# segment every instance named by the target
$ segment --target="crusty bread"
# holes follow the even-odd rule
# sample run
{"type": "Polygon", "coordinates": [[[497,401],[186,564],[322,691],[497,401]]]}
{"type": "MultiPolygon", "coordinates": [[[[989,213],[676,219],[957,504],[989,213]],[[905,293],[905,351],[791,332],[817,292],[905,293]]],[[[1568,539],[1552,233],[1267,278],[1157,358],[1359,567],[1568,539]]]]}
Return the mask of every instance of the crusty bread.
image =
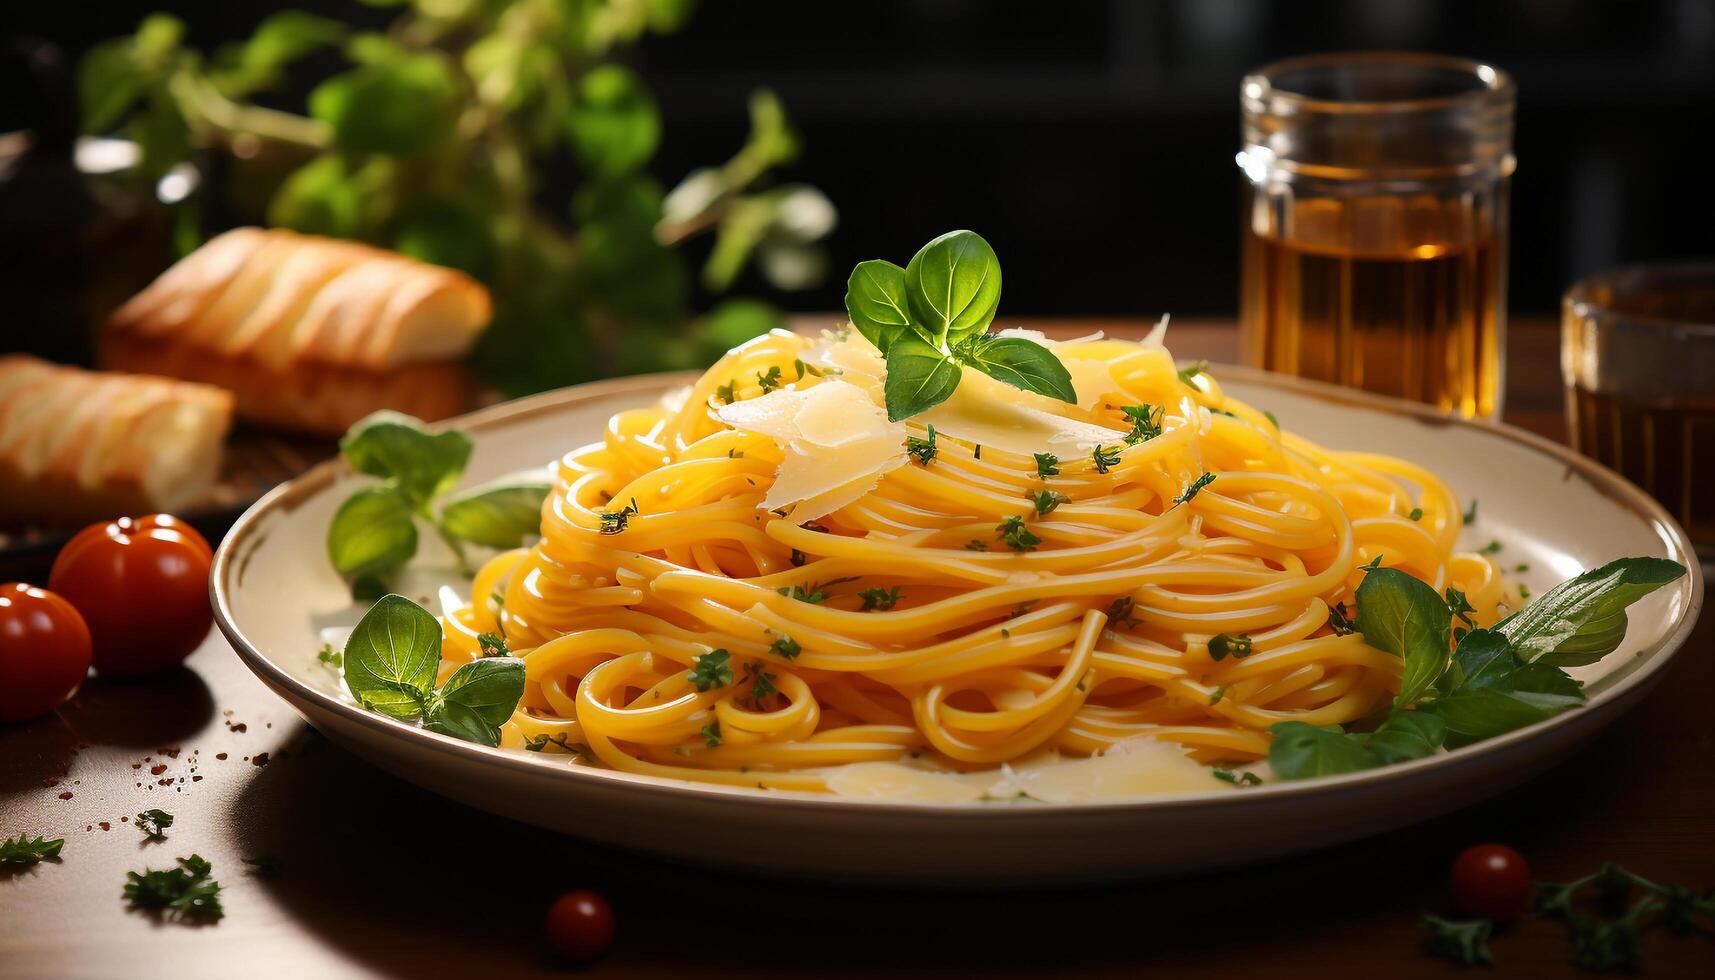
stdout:
{"type": "Polygon", "coordinates": [[[203,499],[219,472],[223,440],[231,422],[233,398],[218,388],[160,378],[88,371],[55,365],[24,355],[0,356],[0,524],[67,523],[131,514],[178,511],[203,499]]]}
{"type": "Polygon", "coordinates": [[[240,228],[218,236],[162,274],[157,280],[110,316],[100,347],[103,367],[165,374],[222,386],[236,394],[239,417],[278,427],[335,435],[378,408],[391,408],[428,418],[442,418],[468,408],[473,385],[455,361],[467,353],[489,321],[492,306],[486,289],[463,274],[366,245],[274,229],[240,228]]]}

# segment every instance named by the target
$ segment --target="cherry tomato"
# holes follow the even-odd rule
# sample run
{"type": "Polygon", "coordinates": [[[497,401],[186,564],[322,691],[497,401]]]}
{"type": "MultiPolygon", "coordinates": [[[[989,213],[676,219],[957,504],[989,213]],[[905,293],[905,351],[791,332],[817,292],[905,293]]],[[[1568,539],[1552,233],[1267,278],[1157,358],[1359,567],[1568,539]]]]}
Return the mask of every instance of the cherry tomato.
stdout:
{"type": "Polygon", "coordinates": [[[60,595],[22,583],[0,584],[0,722],[22,721],[49,713],[70,698],[85,678],[91,663],[91,633],[76,609],[60,595]]]}
{"type": "Polygon", "coordinates": [[[587,890],[572,890],[562,895],[551,904],[545,917],[544,930],[548,945],[560,955],[573,962],[589,962],[601,957],[612,944],[615,933],[615,917],[610,905],[600,894],[587,890]]]}
{"type": "Polygon", "coordinates": [[[171,515],[150,515],[89,526],[72,538],[58,554],[50,574],[49,587],[72,603],[84,617],[94,642],[94,667],[107,675],[137,674],[161,670],[178,664],[205,638],[213,618],[207,590],[213,551],[198,532],[171,515]]]}
{"type": "Polygon", "coordinates": [[[1450,888],[1452,900],[1459,911],[1468,916],[1509,922],[1528,910],[1534,889],[1532,875],[1524,858],[1515,850],[1500,844],[1484,844],[1468,848],[1457,857],[1451,869],[1450,888]]]}

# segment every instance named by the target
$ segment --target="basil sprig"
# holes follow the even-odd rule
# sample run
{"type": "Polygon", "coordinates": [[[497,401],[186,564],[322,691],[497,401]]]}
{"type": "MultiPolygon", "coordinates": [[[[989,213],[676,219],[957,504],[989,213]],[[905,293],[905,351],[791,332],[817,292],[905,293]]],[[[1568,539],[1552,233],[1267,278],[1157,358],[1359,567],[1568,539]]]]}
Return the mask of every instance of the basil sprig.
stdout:
{"type": "Polygon", "coordinates": [[[505,479],[447,496],[467,466],[472,447],[471,439],[455,429],[431,435],[417,418],[382,410],[354,424],[341,441],[341,453],[355,471],[381,478],[381,483],[360,490],[342,504],[329,527],[326,542],[329,559],[339,573],[355,580],[354,593],[374,595],[381,577],[398,569],[417,553],[419,520],[427,523],[448,544],[461,564],[465,564],[464,542],[502,549],[516,546],[539,530],[541,504],[552,488],[545,475],[505,479]]]}
{"type": "Polygon", "coordinates": [[[1068,402],[1077,401],[1070,374],[1058,358],[1042,345],[1023,338],[989,337],[986,332],[997,310],[1001,289],[1001,273],[997,257],[987,242],[972,231],[953,231],[926,244],[904,268],[881,259],[858,263],[849,279],[846,306],[852,325],[885,355],[887,368],[885,399],[890,420],[898,421],[921,413],[949,398],[957,387],[964,367],[970,367],[1014,387],[1068,402]]]}
{"type": "Polygon", "coordinates": [[[526,673],[523,661],[512,657],[490,657],[461,665],[437,691],[435,683],[441,657],[442,631],[438,620],[424,608],[397,594],[381,598],[363,617],[345,644],[343,675],[348,688],[361,705],[405,722],[420,719],[426,729],[490,746],[498,745],[498,729],[511,715],[523,693],[526,673]]]}
{"type": "Polygon", "coordinates": [[[1397,569],[1374,568],[1357,591],[1357,628],[1368,645],[1400,657],[1405,662],[1400,693],[1382,719],[1357,732],[1293,721],[1274,724],[1268,762],[1281,778],[1298,779],[1356,771],[1430,755],[1440,747],[1457,748],[1548,719],[1585,701],[1584,688],[1561,668],[1592,663],[1616,649],[1625,635],[1625,607],[1684,574],[1684,567],[1663,558],[1624,558],[1583,574],[1551,590],[1492,629],[1471,629],[1453,647],[1451,629],[1454,610],[1429,585],[1397,569]]]}

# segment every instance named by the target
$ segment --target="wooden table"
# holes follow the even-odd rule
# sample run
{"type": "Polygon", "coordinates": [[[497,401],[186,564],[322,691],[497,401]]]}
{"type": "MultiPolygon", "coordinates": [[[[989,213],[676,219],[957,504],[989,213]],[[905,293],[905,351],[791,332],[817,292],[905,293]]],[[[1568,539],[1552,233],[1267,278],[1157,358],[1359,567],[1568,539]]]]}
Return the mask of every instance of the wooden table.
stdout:
{"type": "MultiPolygon", "coordinates": [[[[1522,849],[1544,879],[1575,878],[1611,858],[1657,879],[1715,886],[1715,732],[1707,705],[1715,683],[1715,617],[1705,616],[1664,683],[1637,710],[1574,760],[1490,802],[1414,827],[1299,858],[1186,879],[1078,889],[917,892],[718,875],[582,843],[447,802],[389,776],[322,740],[246,671],[216,634],[177,673],[127,684],[96,679],[54,718],[0,731],[0,836],[21,831],[66,837],[62,861],[0,877],[0,977],[538,976],[558,974],[539,944],[540,914],[554,893],[582,885],[604,891],[618,909],[620,940],[590,976],[806,976],[1079,974],[1093,976],[1448,977],[1456,968],[1419,953],[1418,914],[1444,905],[1443,880],[1450,857],[1469,844],[1497,839],[1522,849]],[[211,860],[222,886],[227,918],[212,927],[161,924],[125,910],[120,894],[126,870],[165,866],[194,851],[211,860]],[[166,842],[149,843],[127,818],[157,805],[177,815],[166,842]],[[251,874],[241,858],[277,857],[277,875],[251,874]]],[[[1561,435],[1552,325],[1514,325],[1507,418],[1546,435],[1561,435]]],[[[1574,975],[1562,928],[1529,920],[1492,943],[1502,976],[1574,975]]],[[[1644,976],[1715,976],[1715,940],[1651,932],[1645,946],[1644,976]]],[[[1230,324],[1176,326],[1170,339],[1180,358],[1232,356],[1230,324]]],[[[715,847],[765,849],[741,827],[687,827],[715,847]]],[[[1137,324],[1091,324],[1122,333],[1137,324]]]]}

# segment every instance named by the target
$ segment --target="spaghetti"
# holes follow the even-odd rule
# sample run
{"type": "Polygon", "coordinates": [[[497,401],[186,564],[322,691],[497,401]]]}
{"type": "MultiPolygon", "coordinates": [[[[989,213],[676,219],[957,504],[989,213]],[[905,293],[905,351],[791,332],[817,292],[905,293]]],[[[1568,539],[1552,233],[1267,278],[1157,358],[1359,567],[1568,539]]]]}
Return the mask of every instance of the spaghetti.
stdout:
{"type": "Polygon", "coordinates": [[[1079,381],[1078,405],[998,389],[1083,431],[1112,435],[1085,456],[1041,457],[1019,445],[984,444],[914,418],[899,428],[917,449],[870,474],[823,474],[839,505],[825,514],[763,504],[797,446],[726,421],[738,406],[784,404],[823,385],[848,385],[880,401],[867,343],[857,336],[814,340],[777,331],[732,351],[688,389],[654,407],[614,415],[602,441],[564,455],[535,546],[501,553],[478,571],[471,605],[446,613],[442,675],[481,655],[478,635],[498,631],[527,666],[526,694],[502,734],[502,745],[570,747],[623,771],[744,786],[821,791],[842,764],[888,760],[952,771],[987,770],[1045,753],[1088,757],[1140,736],[1176,743],[1200,763],[1244,763],[1266,757],[1274,722],[1348,723],[1385,704],[1398,687],[1402,663],[1339,625],[1367,563],[1400,567],[1437,588],[1462,589],[1481,624],[1504,613],[1504,585],[1488,558],[1453,550],[1463,521],[1457,499],[1432,472],[1388,456],[1332,451],[1279,429],[1271,416],[1224,394],[1208,372],[1180,371],[1161,346],[1099,339],[1053,345],[1079,381]]]}

